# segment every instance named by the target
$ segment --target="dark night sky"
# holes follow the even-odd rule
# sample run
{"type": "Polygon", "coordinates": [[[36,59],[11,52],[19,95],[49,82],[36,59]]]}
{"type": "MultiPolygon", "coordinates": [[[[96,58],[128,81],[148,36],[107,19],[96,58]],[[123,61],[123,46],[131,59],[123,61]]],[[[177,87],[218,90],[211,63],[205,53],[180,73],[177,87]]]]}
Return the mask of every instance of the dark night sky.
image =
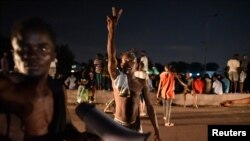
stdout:
{"type": "Polygon", "coordinates": [[[0,11],[0,33],[8,37],[11,27],[15,21],[27,16],[38,16],[43,18],[51,24],[57,34],[57,44],[68,44],[75,56],[77,61],[86,63],[89,59],[94,58],[96,53],[106,53],[106,47],[107,34],[106,23],[106,15],[111,13],[111,7],[114,6],[125,9],[118,26],[116,45],[117,45],[118,53],[133,48],[140,50],[145,49],[148,55],[154,63],[158,62],[164,64],[173,61],[197,62],[204,63],[205,47],[207,47],[207,62],[214,62],[219,64],[220,68],[225,67],[227,60],[235,53],[243,54],[244,53],[250,53],[250,0],[71,0],[67,2],[57,1],[50,2],[49,0],[24,0],[20,1],[6,0],[1,0],[0,11]]]}

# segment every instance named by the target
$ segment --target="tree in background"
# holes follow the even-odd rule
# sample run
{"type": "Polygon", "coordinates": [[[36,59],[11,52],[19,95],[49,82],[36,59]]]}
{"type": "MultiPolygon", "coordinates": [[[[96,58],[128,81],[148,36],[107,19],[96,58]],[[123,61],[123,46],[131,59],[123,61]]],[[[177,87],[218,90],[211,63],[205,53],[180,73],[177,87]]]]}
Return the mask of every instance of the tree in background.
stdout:
{"type": "Polygon", "coordinates": [[[217,63],[209,62],[211,63],[207,63],[206,66],[207,71],[217,71],[219,69],[219,65],[217,63]]]}
{"type": "Polygon", "coordinates": [[[189,67],[189,71],[194,73],[198,73],[202,72],[203,66],[202,68],[202,64],[197,62],[192,62],[194,63],[191,63],[189,67]]]}
{"type": "Polygon", "coordinates": [[[61,44],[63,45],[56,46],[57,60],[58,60],[57,69],[58,70],[57,73],[59,74],[63,74],[61,75],[66,76],[70,73],[71,69],[71,66],[74,62],[74,58],[75,58],[71,50],[70,50],[68,45],[66,44],[61,44]]]}
{"type": "Polygon", "coordinates": [[[4,52],[7,52],[8,54],[9,69],[12,70],[14,69],[14,63],[12,57],[13,59],[11,49],[12,49],[11,45],[10,38],[7,38],[1,35],[0,36],[0,58],[2,57],[4,52]]]}

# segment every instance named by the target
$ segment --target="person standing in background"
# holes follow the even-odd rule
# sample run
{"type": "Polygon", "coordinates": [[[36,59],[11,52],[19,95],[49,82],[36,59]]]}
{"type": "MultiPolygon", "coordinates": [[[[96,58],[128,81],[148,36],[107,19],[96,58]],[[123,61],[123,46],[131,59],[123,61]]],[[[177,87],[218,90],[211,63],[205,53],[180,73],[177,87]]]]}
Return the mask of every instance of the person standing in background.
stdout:
{"type": "Polygon", "coordinates": [[[95,100],[96,86],[97,88],[96,84],[97,85],[95,74],[94,72],[90,71],[89,74],[88,86],[87,86],[91,92],[91,95],[89,99],[90,99],[89,102],[89,103],[93,103],[95,100]]]}
{"type": "Polygon", "coordinates": [[[202,94],[203,92],[203,91],[205,84],[204,82],[201,78],[201,76],[197,76],[195,80],[194,78],[193,86],[193,90],[194,98],[193,104],[194,108],[198,108],[198,94],[202,94]]]}
{"type": "MultiPolygon", "coordinates": [[[[183,103],[184,106],[182,107],[186,108],[187,94],[191,93],[194,97],[193,92],[194,94],[193,89],[193,84],[194,80],[191,76],[189,72],[188,71],[185,75],[184,83],[186,84],[186,87],[184,87],[184,92],[183,90],[184,95],[183,93],[184,101],[184,105],[183,103]]],[[[192,98],[194,98],[193,102],[195,99],[195,97],[192,98]]]]}
{"type": "MultiPolygon", "coordinates": [[[[142,65],[138,65],[141,67],[139,71],[143,71],[146,75],[144,79],[148,82],[148,86],[149,88],[149,83],[150,79],[149,81],[148,70],[148,57],[146,55],[146,51],[144,50],[142,50],[141,53],[140,63],[138,63],[142,65]]],[[[147,115],[146,111],[146,107],[145,102],[143,96],[144,95],[141,95],[140,108],[140,116],[145,116],[147,115]]]]}
{"type": "Polygon", "coordinates": [[[147,51],[143,50],[142,49],[141,54],[140,62],[142,62],[144,66],[143,66],[142,70],[146,72],[147,74],[148,70],[148,57],[146,56],[146,52],[147,51]]]}
{"type": "Polygon", "coordinates": [[[230,92],[235,93],[237,92],[238,82],[239,78],[239,74],[238,70],[240,66],[239,57],[239,55],[238,54],[234,54],[232,58],[228,60],[227,64],[228,70],[228,74],[230,82],[230,92]]]}
{"type": "Polygon", "coordinates": [[[241,63],[240,66],[241,70],[240,75],[239,86],[240,84],[240,93],[243,93],[244,91],[244,84],[245,80],[247,77],[247,71],[248,67],[247,69],[249,61],[248,59],[248,55],[246,54],[244,54],[242,59],[240,63],[241,63]]]}
{"type": "Polygon", "coordinates": [[[175,75],[172,71],[169,65],[165,65],[164,70],[165,71],[160,74],[160,80],[157,93],[157,99],[159,99],[161,97],[163,105],[163,112],[165,124],[164,125],[168,127],[175,126],[173,125],[175,124],[170,122],[171,112],[171,107],[173,99],[175,99],[175,75]]]}
{"type": "Polygon", "coordinates": [[[70,76],[68,76],[64,82],[65,85],[68,89],[73,90],[77,88],[77,79],[73,73],[71,73],[70,76]]]}
{"type": "Polygon", "coordinates": [[[95,74],[96,79],[97,81],[97,85],[96,83],[97,87],[97,90],[101,90],[102,88],[102,80],[103,82],[102,78],[103,64],[103,63],[100,57],[100,54],[96,54],[96,58],[94,60],[95,74]]]}
{"type": "Polygon", "coordinates": [[[52,62],[51,62],[49,70],[49,74],[54,80],[57,72],[57,63],[58,61],[56,57],[52,62]]]}

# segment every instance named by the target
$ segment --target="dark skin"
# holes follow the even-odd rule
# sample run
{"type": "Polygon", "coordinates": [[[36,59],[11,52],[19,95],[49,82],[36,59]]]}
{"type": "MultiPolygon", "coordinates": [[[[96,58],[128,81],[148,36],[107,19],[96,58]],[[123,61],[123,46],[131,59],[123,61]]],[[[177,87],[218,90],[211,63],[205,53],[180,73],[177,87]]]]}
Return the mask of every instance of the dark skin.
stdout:
{"type": "MultiPolygon", "coordinates": [[[[53,59],[55,55],[53,48],[54,48],[52,41],[48,37],[45,33],[43,34],[36,32],[29,32],[22,38],[15,37],[12,39],[13,51],[14,60],[16,68],[19,73],[13,75],[7,76],[9,80],[2,79],[3,84],[4,83],[8,82],[12,89],[7,89],[1,90],[1,100],[7,103],[7,105],[17,105],[19,106],[14,106],[10,109],[23,123],[25,127],[25,131],[28,136],[38,136],[46,134],[48,131],[48,126],[51,121],[52,117],[53,109],[53,103],[52,92],[49,88],[47,82],[47,78],[48,76],[47,72],[50,63],[53,59]],[[24,80],[26,85],[21,84],[18,82],[23,82],[24,80]]],[[[11,124],[12,127],[17,126],[21,127],[22,125],[15,125],[11,124]]],[[[15,136],[15,134],[12,135],[15,136]]]]}
{"type": "Polygon", "coordinates": [[[107,46],[108,62],[108,69],[112,82],[112,83],[114,90],[114,97],[116,106],[115,113],[115,117],[120,120],[129,123],[135,121],[138,115],[139,111],[140,94],[141,94],[142,90],[144,95],[143,95],[145,99],[145,103],[147,107],[147,112],[149,116],[149,118],[154,128],[155,132],[154,140],[156,141],[160,141],[160,139],[157,120],[154,110],[153,106],[148,96],[148,91],[147,84],[146,80],[135,77],[134,74],[137,69],[137,63],[136,59],[132,57],[128,54],[123,54],[121,58],[121,63],[120,65],[123,72],[127,74],[128,82],[131,95],[128,99],[128,97],[120,97],[119,95],[119,91],[115,88],[114,87],[114,81],[117,77],[119,75],[119,71],[117,69],[118,65],[116,57],[115,38],[117,24],[120,17],[122,13],[122,10],[117,11],[114,7],[112,10],[112,15],[108,16],[107,17],[108,40],[107,46]]]}
{"type": "Polygon", "coordinates": [[[227,100],[220,103],[221,106],[227,107],[235,105],[249,105],[250,103],[250,97],[246,97],[246,98],[231,100],[227,100]]]}
{"type": "MultiPolygon", "coordinates": [[[[10,130],[9,137],[12,140],[18,141],[22,141],[24,136],[40,136],[44,135],[48,133],[48,128],[52,120],[54,110],[53,107],[53,96],[52,91],[49,87],[48,81],[48,72],[51,61],[53,61],[55,57],[54,43],[46,31],[34,30],[30,30],[24,34],[16,36],[11,39],[13,48],[13,57],[17,73],[0,78],[0,101],[4,106],[6,111],[11,112],[11,121],[10,128],[15,130],[10,130]]],[[[0,113],[0,135],[6,135],[7,128],[6,115],[0,113]]],[[[78,141],[83,140],[86,136],[77,131],[75,127],[70,130],[75,133],[74,136],[68,137],[67,140],[71,140],[78,141]]],[[[67,115],[67,124],[71,126],[71,123],[68,111],[66,111],[67,115]]],[[[67,100],[64,106],[66,107],[67,100]]],[[[99,138],[96,140],[100,140],[99,138]]],[[[66,100],[66,94],[65,97],[66,100]]]]}

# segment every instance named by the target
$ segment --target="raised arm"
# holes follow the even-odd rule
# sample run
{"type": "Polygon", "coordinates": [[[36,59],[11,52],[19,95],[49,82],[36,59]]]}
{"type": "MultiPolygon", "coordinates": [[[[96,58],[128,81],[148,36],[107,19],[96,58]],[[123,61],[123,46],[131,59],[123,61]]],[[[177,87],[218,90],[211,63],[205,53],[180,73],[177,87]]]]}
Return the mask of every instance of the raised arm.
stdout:
{"type": "Polygon", "coordinates": [[[112,14],[111,16],[107,16],[107,21],[108,37],[107,46],[108,64],[108,69],[111,79],[114,80],[118,75],[119,74],[117,70],[117,61],[116,56],[115,39],[116,29],[118,21],[122,13],[122,9],[119,10],[119,13],[113,6],[112,10],[112,14]]]}

